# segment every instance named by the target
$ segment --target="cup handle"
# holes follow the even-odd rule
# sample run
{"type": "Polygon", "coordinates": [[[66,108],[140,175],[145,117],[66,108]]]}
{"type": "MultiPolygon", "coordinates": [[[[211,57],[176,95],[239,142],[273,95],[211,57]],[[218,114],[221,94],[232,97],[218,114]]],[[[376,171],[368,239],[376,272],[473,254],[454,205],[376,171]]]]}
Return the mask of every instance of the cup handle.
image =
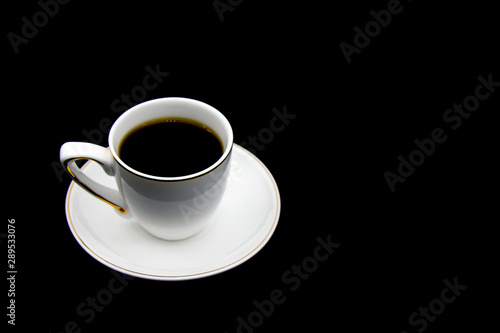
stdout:
{"type": "Polygon", "coordinates": [[[91,160],[97,162],[103,169],[108,176],[115,176],[115,162],[109,149],[91,143],[77,142],[67,142],[61,146],[60,153],[60,159],[61,163],[72,179],[84,189],[98,198],[107,203],[123,214],[127,213],[125,201],[119,191],[98,183],[90,178],[82,172],[75,162],[77,160],[91,160]]]}

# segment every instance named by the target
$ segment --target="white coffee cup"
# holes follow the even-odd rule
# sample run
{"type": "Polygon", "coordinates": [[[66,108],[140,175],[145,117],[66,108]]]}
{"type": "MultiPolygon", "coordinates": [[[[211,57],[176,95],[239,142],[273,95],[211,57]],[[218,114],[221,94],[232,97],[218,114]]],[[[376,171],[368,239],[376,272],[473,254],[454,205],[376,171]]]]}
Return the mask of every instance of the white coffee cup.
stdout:
{"type": "MultiPolygon", "coordinates": [[[[109,134],[109,147],[105,148],[95,144],[80,142],[67,142],[60,148],[60,160],[63,166],[76,183],[92,194],[115,208],[126,217],[133,218],[147,231],[153,235],[166,240],[180,240],[191,236],[202,230],[213,217],[224,193],[229,175],[231,154],[233,143],[233,132],[228,120],[216,109],[202,102],[186,98],[171,97],[152,100],[136,105],[125,112],[114,122],[109,134]],[[177,177],[162,177],[143,173],[128,166],[118,155],[119,144],[131,130],[143,123],[162,118],[177,118],[190,119],[206,125],[213,130],[222,141],[223,152],[219,159],[211,166],[198,172],[177,177]],[[118,190],[110,188],[90,178],[78,168],[75,161],[81,159],[91,160],[100,164],[106,174],[115,178],[118,190]]],[[[125,218],[123,223],[133,223],[125,218]]]]}

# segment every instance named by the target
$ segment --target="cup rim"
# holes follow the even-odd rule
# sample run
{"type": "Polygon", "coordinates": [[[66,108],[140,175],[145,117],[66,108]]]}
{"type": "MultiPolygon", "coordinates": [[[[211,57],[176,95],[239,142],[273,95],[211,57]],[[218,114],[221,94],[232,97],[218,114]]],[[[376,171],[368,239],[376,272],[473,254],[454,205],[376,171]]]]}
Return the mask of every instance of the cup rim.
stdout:
{"type": "MultiPolygon", "coordinates": [[[[233,146],[233,134],[231,125],[225,116],[219,111],[213,107],[203,102],[193,99],[182,97],[164,97],[146,101],[138,104],[125,111],[116,119],[111,128],[109,133],[108,140],[109,149],[114,159],[118,164],[131,173],[137,176],[151,180],[163,182],[171,182],[188,180],[200,177],[211,172],[221,165],[230,156],[233,146]],[[112,140],[117,127],[120,123],[120,119],[124,119],[125,115],[143,108],[145,104],[154,103],[159,103],[167,100],[174,102],[178,102],[180,101],[198,105],[213,112],[224,124],[227,131],[228,141],[220,158],[212,165],[198,172],[182,176],[170,177],[157,176],[144,173],[129,166],[119,157],[112,140]]],[[[220,136],[220,132],[216,134],[220,136]]]]}

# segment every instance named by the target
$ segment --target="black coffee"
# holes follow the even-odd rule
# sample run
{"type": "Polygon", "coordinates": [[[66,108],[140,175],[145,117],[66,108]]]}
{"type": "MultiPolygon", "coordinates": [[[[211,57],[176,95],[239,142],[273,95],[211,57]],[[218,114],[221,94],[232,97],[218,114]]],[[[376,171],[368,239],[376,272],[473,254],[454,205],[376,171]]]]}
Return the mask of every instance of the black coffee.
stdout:
{"type": "Polygon", "coordinates": [[[223,151],[222,144],[214,132],[205,125],[186,119],[163,119],[147,123],[130,131],[121,142],[118,153],[120,157],[127,165],[136,170],[149,175],[165,177],[172,177],[188,175],[201,171],[215,163],[222,155],[223,151]]]}

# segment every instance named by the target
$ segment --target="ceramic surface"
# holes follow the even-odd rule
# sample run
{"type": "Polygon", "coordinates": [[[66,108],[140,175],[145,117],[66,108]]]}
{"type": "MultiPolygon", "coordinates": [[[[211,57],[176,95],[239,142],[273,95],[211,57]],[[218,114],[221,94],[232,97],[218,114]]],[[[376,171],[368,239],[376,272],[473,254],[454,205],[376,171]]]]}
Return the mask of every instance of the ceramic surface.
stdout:
{"type": "MultiPolygon", "coordinates": [[[[66,204],[66,213],[69,226],[78,243],[94,258],[105,265],[129,275],[156,280],[183,280],[200,278],[220,273],[240,265],[261,250],[271,237],[276,228],[280,212],[280,195],[274,178],[264,164],[248,151],[235,144],[233,149],[227,186],[214,219],[200,232],[185,240],[169,241],[158,238],[145,231],[134,218],[127,218],[125,214],[120,214],[112,207],[96,198],[72,182],[67,193],[66,204]]],[[[103,182],[109,187],[117,186],[113,178],[107,176],[97,163],[90,161],[81,169],[84,174],[103,182]]]]}

